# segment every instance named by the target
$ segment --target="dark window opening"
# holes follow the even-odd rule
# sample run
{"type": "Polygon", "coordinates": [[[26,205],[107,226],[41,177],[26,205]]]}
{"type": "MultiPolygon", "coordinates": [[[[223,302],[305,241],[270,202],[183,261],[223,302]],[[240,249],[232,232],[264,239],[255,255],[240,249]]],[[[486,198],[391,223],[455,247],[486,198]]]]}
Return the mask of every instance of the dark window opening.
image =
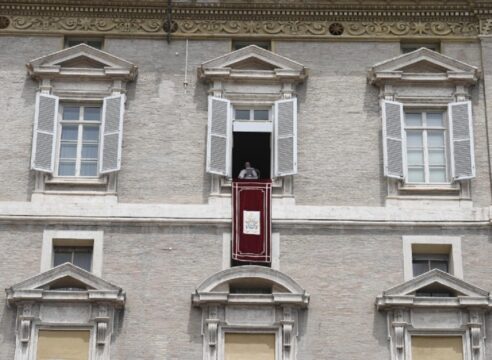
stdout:
{"type": "Polygon", "coordinates": [[[418,290],[415,292],[415,296],[420,297],[455,297],[463,294],[459,294],[455,291],[454,290],[443,285],[438,283],[434,283],[427,286],[418,290]]]}
{"type": "Polygon", "coordinates": [[[445,272],[449,272],[449,256],[447,255],[434,254],[424,255],[417,254],[413,256],[412,262],[413,270],[413,275],[418,276],[427,272],[434,269],[439,269],[445,272]]]}
{"type": "Polygon", "coordinates": [[[437,52],[440,52],[440,44],[439,42],[433,43],[435,42],[429,43],[422,43],[418,42],[414,43],[406,42],[402,42],[400,45],[402,54],[404,54],[412,52],[421,48],[424,47],[437,52]]]}
{"type": "Polygon", "coordinates": [[[271,178],[271,133],[241,132],[234,132],[233,141],[233,154],[232,158],[233,162],[232,170],[233,172],[233,178],[237,178],[240,172],[244,167],[245,162],[250,162],[251,166],[259,171],[259,179],[267,179],[271,178]]]}
{"type": "Polygon", "coordinates": [[[231,267],[241,266],[248,265],[263,266],[267,267],[271,267],[271,263],[269,262],[260,262],[244,261],[240,261],[232,259],[231,260],[231,267]]]}
{"type": "Polygon", "coordinates": [[[69,37],[65,38],[65,48],[73,47],[82,43],[86,44],[97,49],[102,49],[103,47],[103,39],[101,38],[76,38],[69,37]]]}
{"type": "Polygon", "coordinates": [[[271,41],[269,40],[260,41],[244,40],[233,40],[232,43],[232,50],[235,51],[250,45],[255,45],[261,48],[272,51],[271,50],[271,41]]]}
{"type": "Polygon", "coordinates": [[[76,247],[54,246],[54,262],[53,264],[55,267],[64,263],[68,262],[73,264],[87,271],[91,271],[92,261],[92,254],[93,250],[92,247],[76,247]]]}

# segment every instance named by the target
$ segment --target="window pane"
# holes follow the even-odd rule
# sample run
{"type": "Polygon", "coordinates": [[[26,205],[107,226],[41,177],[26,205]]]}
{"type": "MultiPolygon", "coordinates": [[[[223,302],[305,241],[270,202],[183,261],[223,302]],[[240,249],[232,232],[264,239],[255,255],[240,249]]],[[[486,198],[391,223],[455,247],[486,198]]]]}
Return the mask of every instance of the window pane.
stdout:
{"type": "Polygon", "coordinates": [[[254,120],[269,120],[269,111],[267,110],[254,110],[254,120]]]}
{"type": "Polygon", "coordinates": [[[64,162],[60,162],[58,171],[58,175],[61,176],[75,176],[75,162],[68,162],[62,161],[64,162]]]}
{"type": "Polygon", "coordinates": [[[76,126],[63,126],[62,128],[62,132],[61,139],[64,140],[77,140],[78,136],[78,127],[76,126]]]}
{"type": "Polygon", "coordinates": [[[63,159],[75,159],[76,157],[77,150],[77,146],[78,145],[69,143],[70,144],[62,143],[60,149],[60,158],[63,159]]]}
{"type": "Polygon", "coordinates": [[[91,46],[98,49],[102,49],[102,40],[89,40],[88,42],[87,40],[87,45],[91,46]]]}
{"type": "Polygon", "coordinates": [[[64,106],[63,109],[63,120],[79,120],[79,117],[80,107],[76,107],[64,106]]]}
{"type": "Polygon", "coordinates": [[[407,127],[408,126],[422,126],[422,114],[420,113],[405,113],[405,118],[407,127]]]}
{"type": "Polygon", "coordinates": [[[75,252],[74,255],[74,265],[75,265],[84,269],[88,271],[91,271],[92,253],[90,252],[75,252]]]}
{"type": "Polygon", "coordinates": [[[82,149],[82,159],[96,159],[97,161],[98,155],[98,145],[96,144],[83,144],[82,149]]]}
{"type": "Polygon", "coordinates": [[[444,150],[436,150],[433,149],[429,150],[429,164],[432,165],[439,165],[444,166],[445,164],[445,155],[444,150]]]}
{"type": "Polygon", "coordinates": [[[437,130],[429,130],[427,133],[427,138],[428,146],[431,147],[438,147],[443,148],[444,146],[444,135],[443,131],[437,130]]]}
{"type": "Polygon", "coordinates": [[[408,181],[411,182],[423,182],[425,181],[425,177],[424,168],[422,167],[414,167],[410,168],[409,166],[408,173],[408,181]]]}
{"type": "Polygon", "coordinates": [[[97,162],[89,162],[83,161],[81,162],[80,175],[83,176],[97,176],[97,162]]]}
{"type": "Polygon", "coordinates": [[[414,260],[412,261],[413,269],[413,275],[416,276],[420,275],[428,271],[429,271],[429,269],[428,260],[414,260]]]}
{"type": "Polygon", "coordinates": [[[84,120],[99,121],[101,117],[101,108],[99,107],[85,107],[84,110],[84,120]]]}
{"type": "Polygon", "coordinates": [[[446,182],[446,173],[445,168],[433,167],[431,168],[429,168],[429,181],[432,183],[442,182],[446,182]]]}
{"type": "Polygon", "coordinates": [[[238,120],[250,120],[250,110],[235,110],[235,119],[238,120]]]}
{"type": "Polygon", "coordinates": [[[422,150],[408,150],[407,157],[408,165],[418,165],[422,166],[424,165],[423,152],[422,150]]]}
{"type": "Polygon", "coordinates": [[[430,263],[430,269],[439,269],[445,272],[448,272],[448,261],[440,260],[431,260],[430,263]]]}
{"type": "Polygon", "coordinates": [[[443,113],[427,113],[426,117],[427,121],[427,126],[432,127],[442,127],[443,125],[443,113]]]}
{"type": "Polygon", "coordinates": [[[54,255],[54,266],[57,266],[67,262],[71,262],[72,260],[72,252],[70,251],[56,250],[55,248],[54,255]]]}
{"type": "Polygon", "coordinates": [[[99,141],[99,127],[93,126],[84,126],[83,131],[83,138],[84,142],[88,141],[92,141],[95,142],[99,141]]]}
{"type": "Polygon", "coordinates": [[[407,130],[406,134],[407,136],[407,146],[409,147],[420,148],[423,146],[423,142],[422,131],[418,130],[407,130]]]}

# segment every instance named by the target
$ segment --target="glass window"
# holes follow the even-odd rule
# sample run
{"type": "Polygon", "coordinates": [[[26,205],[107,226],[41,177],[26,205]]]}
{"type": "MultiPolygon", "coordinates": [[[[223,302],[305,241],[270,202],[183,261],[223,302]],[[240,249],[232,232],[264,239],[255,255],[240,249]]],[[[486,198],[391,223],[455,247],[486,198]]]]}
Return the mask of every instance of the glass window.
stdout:
{"type": "Polygon", "coordinates": [[[69,262],[87,271],[91,271],[92,263],[92,254],[93,250],[92,247],[73,247],[55,246],[54,249],[54,253],[53,266],[57,266],[67,262],[69,262]]]}
{"type": "Polygon", "coordinates": [[[232,50],[238,50],[244,47],[251,45],[255,45],[262,48],[267,50],[271,50],[271,41],[269,40],[262,41],[248,40],[233,40],[232,43],[232,50]]]}
{"type": "Polygon", "coordinates": [[[413,275],[417,276],[434,269],[439,269],[445,272],[449,272],[449,255],[433,254],[417,254],[413,256],[412,262],[413,270],[413,275]]]}
{"type": "Polygon", "coordinates": [[[101,106],[77,106],[68,104],[63,106],[62,110],[61,129],[58,163],[58,176],[72,176],[93,177],[98,175],[97,169],[100,133],[101,110],[101,106]]]}
{"type": "Polygon", "coordinates": [[[423,47],[438,52],[440,52],[440,43],[407,43],[405,42],[400,44],[402,54],[405,54],[419,49],[423,47]]]}
{"type": "Polygon", "coordinates": [[[407,180],[411,183],[444,183],[448,182],[448,172],[446,148],[446,129],[444,123],[444,112],[405,112],[405,121],[407,152],[407,180]]]}
{"type": "Polygon", "coordinates": [[[234,112],[234,120],[246,120],[265,121],[269,121],[270,119],[270,110],[268,109],[235,109],[234,112]]]}
{"type": "Polygon", "coordinates": [[[103,38],[92,38],[72,37],[69,37],[65,38],[65,48],[67,48],[78,45],[82,43],[86,44],[90,46],[98,49],[102,49],[103,45],[103,38]]]}

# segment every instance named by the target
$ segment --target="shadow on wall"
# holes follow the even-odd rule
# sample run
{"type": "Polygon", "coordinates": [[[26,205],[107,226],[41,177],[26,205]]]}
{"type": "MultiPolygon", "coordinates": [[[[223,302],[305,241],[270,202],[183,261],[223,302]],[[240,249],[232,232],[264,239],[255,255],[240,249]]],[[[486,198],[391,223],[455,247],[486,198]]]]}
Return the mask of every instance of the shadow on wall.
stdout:
{"type": "Polygon", "coordinates": [[[0,359],[14,359],[16,339],[15,337],[16,315],[16,308],[8,306],[5,302],[0,319],[0,359]]]}
{"type": "MultiPolygon", "coordinates": [[[[31,132],[29,133],[30,139],[29,143],[31,146],[26,147],[24,150],[27,154],[29,161],[26,165],[28,169],[30,169],[31,163],[30,165],[32,146],[32,132],[35,107],[36,95],[36,90],[38,87],[37,83],[33,80],[26,74],[21,96],[23,100],[25,109],[32,109],[31,116],[26,118],[26,121],[30,122],[31,126],[31,132]]],[[[28,177],[26,193],[26,200],[30,201],[34,190],[35,180],[35,172],[30,170],[29,170],[28,177]]]]}

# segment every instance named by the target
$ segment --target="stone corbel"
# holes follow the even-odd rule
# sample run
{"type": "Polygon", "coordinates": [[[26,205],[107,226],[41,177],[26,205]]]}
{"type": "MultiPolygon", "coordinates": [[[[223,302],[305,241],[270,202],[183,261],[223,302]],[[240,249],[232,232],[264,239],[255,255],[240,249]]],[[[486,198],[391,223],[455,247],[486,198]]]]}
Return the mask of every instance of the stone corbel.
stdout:
{"type": "Polygon", "coordinates": [[[110,319],[109,314],[109,310],[107,305],[102,304],[98,306],[97,312],[97,316],[95,317],[96,327],[96,344],[99,346],[105,346],[106,344],[109,326],[110,319]]]}
{"type": "Polygon", "coordinates": [[[394,101],[395,99],[395,94],[393,86],[385,83],[384,88],[381,89],[381,93],[380,95],[381,99],[389,101],[394,101]]]}
{"type": "Polygon", "coordinates": [[[470,98],[469,93],[466,87],[462,85],[457,85],[456,88],[455,95],[454,93],[455,99],[455,101],[459,102],[464,101],[466,101],[470,98]]]}
{"type": "Polygon", "coordinates": [[[41,94],[51,94],[53,88],[51,83],[51,79],[42,79],[40,82],[39,86],[39,90],[41,94]]]}
{"type": "Polygon", "coordinates": [[[283,359],[288,360],[292,358],[294,337],[296,336],[295,331],[294,325],[295,325],[293,310],[291,307],[283,307],[283,319],[281,320],[282,328],[282,335],[283,359]]]}
{"type": "Polygon", "coordinates": [[[115,95],[124,94],[126,91],[126,82],[121,80],[114,80],[113,83],[111,90],[111,95],[115,95]]]}
{"type": "Polygon", "coordinates": [[[209,91],[209,93],[211,96],[218,97],[222,98],[224,94],[224,89],[223,85],[221,81],[214,81],[212,86],[209,91]]]}
{"type": "Polygon", "coordinates": [[[206,336],[208,340],[208,353],[209,359],[216,359],[218,338],[218,326],[220,321],[218,317],[218,306],[210,306],[208,310],[208,316],[205,322],[205,326],[206,336]]]}
{"type": "Polygon", "coordinates": [[[19,339],[22,344],[28,344],[30,340],[31,330],[33,317],[32,314],[32,304],[24,304],[22,307],[22,312],[19,318],[19,339]]]}
{"type": "Polygon", "coordinates": [[[405,357],[405,329],[407,325],[405,313],[407,311],[400,309],[396,309],[393,313],[392,325],[393,329],[394,336],[393,340],[395,352],[395,360],[403,360],[405,357]]]}
{"type": "Polygon", "coordinates": [[[476,310],[472,310],[470,313],[470,320],[468,326],[470,329],[471,344],[472,354],[472,360],[480,360],[482,351],[481,352],[482,346],[482,313],[476,310]]]}
{"type": "Polygon", "coordinates": [[[283,82],[282,85],[281,94],[282,92],[282,99],[289,99],[293,97],[294,95],[294,84],[290,82],[283,82]]]}

